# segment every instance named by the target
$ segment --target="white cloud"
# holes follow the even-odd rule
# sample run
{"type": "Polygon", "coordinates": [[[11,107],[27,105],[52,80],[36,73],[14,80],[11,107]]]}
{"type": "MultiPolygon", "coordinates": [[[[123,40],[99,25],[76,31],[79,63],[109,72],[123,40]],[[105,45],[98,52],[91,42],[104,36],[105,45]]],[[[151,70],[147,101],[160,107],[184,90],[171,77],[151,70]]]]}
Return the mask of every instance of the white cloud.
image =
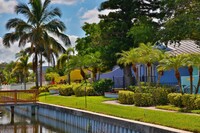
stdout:
{"type": "Polygon", "coordinates": [[[98,23],[100,20],[98,16],[101,14],[107,15],[113,10],[104,10],[100,12],[99,12],[97,8],[95,7],[94,9],[86,11],[81,17],[81,22],[83,25],[84,22],[91,23],[89,24],[94,23],[98,23]]]}
{"type": "MultiPolygon", "coordinates": [[[[19,48],[18,46],[18,42],[17,42],[10,46],[12,47],[8,48],[7,48],[3,46],[3,41],[1,37],[0,38],[0,63],[2,62],[6,62],[8,63],[12,61],[16,61],[15,54],[21,50],[23,48],[19,48]]],[[[72,35],[68,35],[70,39],[72,47],[75,47],[76,43],[74,42],[77,40],[78,36],[72,35]]],[[[29,46],[28,44],[27,47],[29,46]]]]}
{"type": "Polygon", "coordinates": [[[17,4],[17,1],[15,0],[0,0],[0,14],[5,13],[14,13],[14,8],[17,4]]]}
{"type": "Polygon", "coordinates": [[[52,0],[52,3],[58,4],[62,4],[71,5],[75,4],[79,2],[84,2],[84,0],[52,0]]]}
{"type": "Polygon", "coordinates": [[[79,36],[72,35],[68,35],[71,42],[72,47],[74,47],[76,45],[76,41],[78,37],[79,36]]]}
{"type": "Polygon", "coordinates": [[[15,58],[15,54],[21,50],[22,49],[18,47],[17,43],[14,43],[13,46],[12,44],[10,48],[7,48],[3,46],[2,38],[0,36],[0,62],[8,62],[16,60],[15,58]]]}

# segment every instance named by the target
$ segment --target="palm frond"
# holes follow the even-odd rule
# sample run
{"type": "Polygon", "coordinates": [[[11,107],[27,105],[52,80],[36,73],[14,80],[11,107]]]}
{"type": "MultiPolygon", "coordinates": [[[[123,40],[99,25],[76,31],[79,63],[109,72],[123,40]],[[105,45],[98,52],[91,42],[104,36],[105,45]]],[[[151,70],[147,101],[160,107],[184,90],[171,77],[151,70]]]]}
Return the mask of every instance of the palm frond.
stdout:
{"type": "Polygon", "coordinates": [[[21,3],[19,3],[15,8],[15,12],[18,14],[23,14],[26,18],[31,19],[35,18],[34,17],[34,16],[31,11],[27,4],[21,3]]]}
{"type": "Polygon", "coordinates": [[[10,47],[11,45],[11,43],[13,43],[18,40],[19,40],[20,36],[20,33],[14,32],[10,32],[12,33],[8,33],[4,35],[3,40],[3,45],[6,47],[10,47]]]}

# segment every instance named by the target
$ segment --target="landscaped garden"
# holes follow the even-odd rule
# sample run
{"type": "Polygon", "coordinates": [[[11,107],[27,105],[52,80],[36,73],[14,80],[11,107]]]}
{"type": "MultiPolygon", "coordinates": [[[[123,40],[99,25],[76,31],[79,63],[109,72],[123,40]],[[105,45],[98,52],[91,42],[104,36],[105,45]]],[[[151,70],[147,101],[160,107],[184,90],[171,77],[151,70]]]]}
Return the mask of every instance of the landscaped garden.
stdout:
{"type": "Polygon", "coordinates": [[[200,132],[200,124],[199,126],[200,121],[200,117],[195,115],[183,114],[185,113],[171,112],[159,111],[146,109],[133,106],[123,106],[108,104],[103,103],[104,101],[113,100],[115,99],[111,98],[105,98],[101,96],[87,96],[86,98],[86,102],[88,103],[85,103],[85,97],[66,96],[50,95],[47,92],[45,95],[43,92],[39,98],[40,103],[41,102],[58,105],[75,108],[87,110],[91,111],[105,114],[124,118],[146,122],[162,125],[190,131],[196,132],[200,132]],[[87,109],[85,105],[85,104],[87,104],[87,109]]]}
{"type": "Polygon", "coordinates": [[[60,19],[61,15],[60,9],[55,7],[50,8],[51,0],[30,0],[29,4],[23,3],[19,3],[15,9],[15,13],[23,15],[25,17],[10,19],[6,24],[6,28],[11,31],[3,36],[3,46],[10,47],[14,42],[18,42],[19,47],[26,46],[24,50],[16,53],[17,62],[2,63],[0,70],[0,83],[5,84],[16,83],[23,84],[25,89],[39,89],[39,101],[46,103],[82,109],[119,117],[162,125],[196,132],[200,132],[200,97],[199,92],[200,80],[199,76],[200,60],[199,44],[200,40],[200,23],[199,19],[200,5],[199,1],[184,0],[172,1],[163,0],[156,2],[151,0],[147,1],[127,0],[108,0],[101,3],[99,10],[113,10],[106,15],[99,15],[100,23],[86,23],[82,26],[85,36],[77,39],[75,47],[72,47],[68,36],[65,32],[66,26],[60,19]],[[101,77],[103,73],[109,72],[117,65],[122,69],[124,86],[119,89],[113,87],[113,81],[111,75],[108,80],[101,77]],[[172,86],[164,86],[160,82],[164,72],[172,72],[176,85],[172,86]],[[190,50],[190,43],[184,52],[174,50],[177,45],[179,46],[183,40],[191,40],[195,48],[190,50]],[[180,68],[184,68],[187,73],[189,85],[188,91],[184,91],[181,76],[180,68]],[[119,98],[107,98],[103,97],[106,92],[116,94],[119,98]],[[30,81],[35,82],[35,86],[31,88],[26,88],[26,83],[30,81]],[[119,105],[106,104],[104,101],[112,101],[118,100],[119,105]],[[43,64],[45,61],[49,64],[48,68],[43,71],[43,64]],[[170,44],[174,44],[174,49],[167,49],[170,44]],[[144,74],[146,75],[146,82],[141,82],[144,74]],[[194,84],[194,72],[198,78],[194,84]],[[153,76],[157,77],[153,84],[151,78],[153,76]],[[48,81],[47,85],[42,84],[44,80],[48,81]],[[60,40],[54,39],[55,36],[60,40]],[[151,110],[147,108],[152,106],[151,110]],[[32,62],[28,61],[32,58],[32,62]],[[139,70],[143,67],[144,70],[139,70]]]}
{"type": "Polygon", "coordinates": [[[200,95],[187,94],[175,93],[175,89],[171,87],[155,87],[142,84],[141,89],[137,86],[130,86],[129,90],[121,90],[118,92],[119,98],[106,98],[100,95],[104,94],[103,91],[101,93],[96,93],[100,90],[97,88],[103,86],[107,88],[104,91],[111,91],[110,83],[110,80],[105,80],[94,84],[87,83],[87,86],[84,82],[82,83],[73,83],[70,85],[51,85],[45,86],[39,89],[41,93],[40,92],[39,101],[41,102],[76,108],[106,114],[120,117],[135,120],[157,124],[176,128],[196,132],[200,132],[199,124],[200,120],[199,112],[200,114],[200,95]],[[53,95],[48,92],[52,87],[58,89],[60,95],[53,95]],[[116,101],[117,99],[120,104],[113,104],[103,103],[106,101],[116,101]],[[132,105],[130,106],[122,106],[124,105],[132,105]],[[154,107],[150,109],[148,107],[154,107]],[[162,110],[155,110],[160,109],[162,110]],[[104,82],[107,81],[107,83],[104,82]]]}

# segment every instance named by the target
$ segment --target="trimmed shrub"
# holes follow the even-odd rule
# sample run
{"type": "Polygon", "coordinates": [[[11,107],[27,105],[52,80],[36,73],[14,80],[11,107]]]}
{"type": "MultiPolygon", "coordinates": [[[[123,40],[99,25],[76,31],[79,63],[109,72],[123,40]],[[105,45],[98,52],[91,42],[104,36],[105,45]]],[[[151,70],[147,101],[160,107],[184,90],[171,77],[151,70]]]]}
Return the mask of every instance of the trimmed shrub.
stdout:
{"type": "Polygon", "coordinates": [[[119,98],[118,98],[120,103],[125,104],[133,104],[134,102],[133,95],[134,97],[134,92],[130,91],[119,91],[118,96],[119,94],[119,98]]]}
{"type": "Polygon", "coordinates": [[[134,98],[135,106],[152,106],[153,105],[153,101],[152,94],[148,93],[134,93],[134,98]]]}
{"type": "Polygon", "coordinates": [[[104,92],[110,92],[114,83],[111,79],[101,79],[97,81],[92,84],[93,87],[95,91],[98,95],[104,95],[104,92]]]}
{"type": "Polygon", "coordinates": [[[59,91],[60,95],[66,96],[70,96],[74,94],[72,87],[72,85],[62,85],[61,87],[60,85],[59,91]]]}
{"type": "Polygon", "coordinates": [[[167,95],[169,96],[168,97],[170,104],[180,107],[184,106],[182,104],[182,94],[178,93],[171,93],[167,95]]]}
{"type": "Polygon", "coordinates": [[[73,89],[75,96],[79,97],[80,96],[85,96],[85,88],[86,90],[86,95],[88,96],[92,96],[96,95],[96,93],[94,89],[93,89],[91,85],[90,87],[90,85],[86,87],[85,85],[77,84],[73,86],[73,89]]]}
{"type": "Polygon", "coordinates": [[[75,96],[80,97],[81,96],[85,96],[85,90],[81,88],[83,87],[77,87],[77,88],[73,90],[75,95],[75,96]]]}
{"type": "Polygon", "coordinates": [[[93,90],[95,89],[90,86],[86,88],[86,92],[87,96],[95,96],[96,94],[95,90],[93,90]]]}
{"type": "Polygon", "coordinates": [[[190,110],[195,109],[195,99],[196,99],[195,95],[189,94],[186,94],[182,95],[182,103],[185,108],[186,106],[186,109],[190,110]]]}
{"type": "Polygon", "coordinates": [[[153,89],[152,92],[153,100],[155,105],[167,105],[169,103],[168,96],[169,93],[168,90],[167,90],[163,88],[156,88],[158,89],[153,89]]]}
{"type": "Polygon", "coordinates": [[[39,93],[46,92],[48,92],[49,91],[47,87],[45,86],[41,87],[39,87],[39,93]]]}
{"type": "Polygon", "coordinates": [[[200,97],[197,97],[195,101],[195,103],[196,109],[200,109],[200,97]]]}

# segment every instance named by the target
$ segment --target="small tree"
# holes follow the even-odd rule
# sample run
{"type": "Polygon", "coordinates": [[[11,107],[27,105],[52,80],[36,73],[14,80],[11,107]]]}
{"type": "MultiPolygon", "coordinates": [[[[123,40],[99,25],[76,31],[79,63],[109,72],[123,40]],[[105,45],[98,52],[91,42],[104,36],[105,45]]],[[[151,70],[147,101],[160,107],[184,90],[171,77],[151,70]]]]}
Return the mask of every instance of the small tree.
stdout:
{"type": "Polygon", "coordinates": [[[150,78],[151,80],[150,73],[150,69],[152,65],[152,63],[158,62],[160,60],[162,52],[160,50],[156,49],[155,50],[149,42],[146,46],[144,43],[141,43],[138,49],[136,50],[139,52],[137,52],[139,55],[139,59],[140,63],[146,64],[148,69],[148,77],[147,79],[149,87],[150,85],[150,78]]]}
{"type": "Polygon", "coordinates": [[[140,87],[138,88],[141,88],[140,81],[138,74],[138,70],[136,64],[140,62],[139,61],[138,52],[136,51],[137,49],[132,48],[131,50],[127,51],[122,51],[121,53],[117,53],[117,55],[122,56],[118,59],[117,63],[119,64],[123,64],[124,66],[129,65],[131,64],[132,66],[133,71],[134,71],[138,86],[140,87]]]}
{"type": "MultiPolygon", "coordinates": [[[[72,57],[73,55],[74,57],[75,50],[74,52],[74,48],[71,48],[71,47],[67,49],[65,53],[60,56],[57,62],[57,67],[60,68],[66,67],[66,62],[70,62],[69,61],[72,57]]],[[[71,71],[67,71],[68,75],[68,81],[69,85],[71,83],[70,80],[71,82],[70,72],[71,71]]]]}
{"type": "Polygon", "coordinates": [[[23,55],[20,59],[19,57],[19,60],[16,64],[13,70],[13,72],[18,71],[16,70],[21,70],[23,74],[24,89],[26,90],[26,80],[28,72],[29,71],[27,70],[32,68],[32,63],[29,63],[28,60],[29,59],[27,55],[24,56],[23,55]]]}
{"type": "Polygon", "coordinates": [[[175,76],[178,81],[178,84],[180,88],[181,93],[183,94],[183,91],[181,85],[181,81],[180,83],[181,76],[179,70],[179,68],[183,66],[183,56],[181,55],[173,56],[169,56],[171,55],[167,54],[164,59],[163,58],[160,62],[159,60],[158,71],[161,70],[169,70],[173,69],[175,72],[175,76]]]}

